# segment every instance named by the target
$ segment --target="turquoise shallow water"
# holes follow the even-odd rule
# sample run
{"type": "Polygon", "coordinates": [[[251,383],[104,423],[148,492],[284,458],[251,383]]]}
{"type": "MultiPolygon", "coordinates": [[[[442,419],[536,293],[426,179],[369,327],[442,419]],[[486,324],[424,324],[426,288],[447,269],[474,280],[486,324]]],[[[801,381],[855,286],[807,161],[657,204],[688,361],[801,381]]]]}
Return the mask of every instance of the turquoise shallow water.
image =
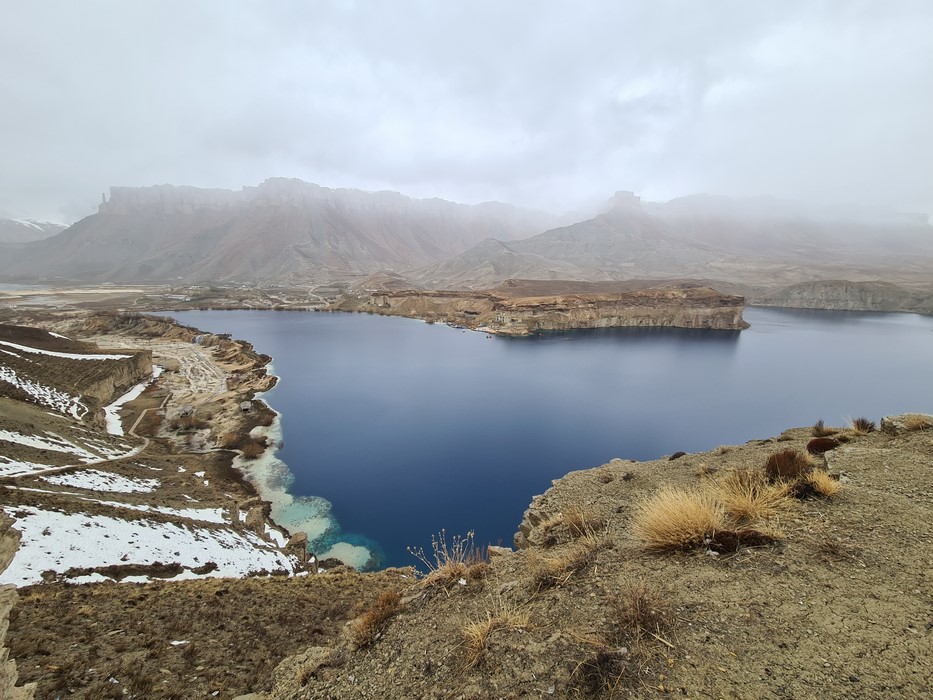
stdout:
{"type": "Polygon", "coordinates": [[[281,382],[264,397],[281,414],[279,462],[269,467],[270,490],[279,493],[278,517],[287,527],[312,530],[315,552],[340,555],[360,565],[415,565],[405,547],[430,545],[430,534],[444,528],[451,534],[475,529],[477,541],[508,544],[530,499],[567,471],[597,466],[613,458],[652,459],[678,450],[693,451],[775,435],[787,427],[812,424],[818,417],[837,425],[854,416],[933,410],[933,318],[904,314],[746,309],[752,328],[742,332],[659,329],[612,329],[524,338],[499,338],[406,319],[364,315],[261,311],[172,313],[182,323],[248,340],[272,357],[281,382]]]}

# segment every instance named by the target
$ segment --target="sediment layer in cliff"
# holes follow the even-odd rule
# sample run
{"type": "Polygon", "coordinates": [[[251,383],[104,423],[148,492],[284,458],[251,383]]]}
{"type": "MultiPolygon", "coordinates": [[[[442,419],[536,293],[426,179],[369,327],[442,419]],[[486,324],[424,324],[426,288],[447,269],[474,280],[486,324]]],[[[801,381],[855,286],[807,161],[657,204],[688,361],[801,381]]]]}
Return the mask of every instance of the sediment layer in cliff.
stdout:
{"type": "Polygon", "coordinates": [[[740,296],[723,294],[707,287],[685,282],[653,282],[639,281],[596,283],[583,283],[564,281],[511,280],[496,288],[477,291],[380,290],[346,297],[331,305],[333,310],[361,311],[418,318],[508,335],[525,335],[546,331],[616,327],[673,327],[697,329],[739,330],[748,327],[742,317],[744,299],[740,296]]]}

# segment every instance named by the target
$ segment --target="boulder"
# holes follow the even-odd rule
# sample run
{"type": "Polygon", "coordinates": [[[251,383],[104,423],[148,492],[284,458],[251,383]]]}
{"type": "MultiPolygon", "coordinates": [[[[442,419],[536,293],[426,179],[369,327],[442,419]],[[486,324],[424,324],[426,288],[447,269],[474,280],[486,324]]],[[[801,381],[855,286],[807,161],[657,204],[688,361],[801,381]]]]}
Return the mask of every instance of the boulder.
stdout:
{"type": "Polygon", "coordinates": [[[909,413],[892,416],[886,416],[881,419],[881,430],[889,435],[896,436],[907,432],[911,432],[917,430],[933,428],[933,415],[929,414],[915,413],[909,413]]]}

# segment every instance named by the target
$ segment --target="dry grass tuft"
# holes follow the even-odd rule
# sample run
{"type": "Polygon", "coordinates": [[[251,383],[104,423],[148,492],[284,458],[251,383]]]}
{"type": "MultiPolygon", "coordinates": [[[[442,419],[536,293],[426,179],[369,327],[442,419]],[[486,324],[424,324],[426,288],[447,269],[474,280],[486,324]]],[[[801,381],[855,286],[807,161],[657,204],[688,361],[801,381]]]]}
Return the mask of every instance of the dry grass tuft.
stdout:
{"type": "Polygon", "coordinates": [[[772,481],[785,480],[795,480],[807,474],[819,464],[810,454],[792,449],[786,449],[769,456],[765,464],[764,469],[768,479],[772,481]]]}
{"type": "Polygon", "coordinates": [[[771,483],[762,472],[755,470],[737,470],[729,472],[712,484],[711,488],[716,499],[721,503],[730,519],[737,524],[745,524],[761,520],[766,520],[787,510],[791,505],[791,487],[785,482],[771,483]]]}
{"type": "Polygon", "coordinates": [[[828,437],[833,435],[838,431],[833,428],[825,426],[823,419],[819,419],[811,428],[811,432],[814,437],[828,437]]]}
{"type": "Polygon", "coordinates": [[[400,593],[393,591],[384,591],[375,600],[362,614],[349,623],[348,630],[350,639],[356,648],[367,646],[376,640],[384,629],[389,619],[402,609],[400,593]]]}
{"type": "Polygon", "coordinates": [[[573,537],[576,538],[594,534],[603,524],[599,515],[592,510],[576,505],[571,505],[563,514],[563,522],[567,527],[573,537]]]}
{"type": "Polygon", "coordinates": [[[605,547],[608,543],[591,533],[581,538],[558,553],[547,557],[542,557],[532,550],[529,554],[528,566],[534,586],[539,590],[545,589],[566,584],[575,574],[589,566],[595,558],[599,550],[605,547]]]}
{"type": "Polygon", "coordinates": [[[546,519],[541,525],[544,546],[551,547],[569,539],[576,539],[588,535],[595,535],[604,524],[598,514],[593,510],[574,504],[557,514],[546,519]],[[566,537],[560,536],[563,531],[566,537]]]}
{"type": "Polygon", "coordinates": [[[636,536],[645,542],[649,549],[658,550],[685,549],[702,545],[713,533],[726,527],[725,511],[713,496],[706,492],[692,492],[670,487],[664,487],[655,494],[636,506],[633,518],[633,526],[636,536]]]}
{"type": "Polygon", "coordinates": [[[913,414],[907,416],[902,420],[907,431],[918,431],[933,428],[933,421],[922,415],[913,414]]]}
{"type": "Polygon", "coordinates": [[[432,535],[432,554],[428,556],[422,548],[408,548],[408,552],[417,558],[428,569],[421,582],[427,586],[438,586],[447,588],[455,584],[466,585],[484,581],[488,568],[488,554],[480,550],[475,544],[473,531],[468,532],[464,538],[456,534],[448,545],[445,529],[436,536],[432,535]]]}
{"type": "Polygon", "coordinates": [[[811,495],[824,498],[832,498],[839,494],[843,488],[839,481],[825,471],[821,470],[814,470],[805,476],[796,487],[797,495],[800,497],[811,495]]]}
{"type": "Polygon", "coordinates": [[[466,649],[466,668],[472,668],[478,666],[484,659],[490,637],[496,631],[511,631],[528,629],[530,625],[530,615],[528,611],[523,611],[516,608],[504,608],[500,607],[495,612],[487,611],[482,619],[469,622],[464,626],[462,632],[466,649]]]}
{"type": "Polygon", "coordinates": [[[675,619],[674,608],[667,596],[661,589],[648,583],[626,583],[619,595],[609,600],[611,614],[610,618],[614,628],[613,642],[631,642],[643,638],[647,635],[660,636],[673,625],[675,619]]]}
{"type": "Polygon", "coordinates": [[[859,434],[866,434],[876,430],[876,423],[865,417],[858,417],[850,421],[852,429],[859,434]]]}

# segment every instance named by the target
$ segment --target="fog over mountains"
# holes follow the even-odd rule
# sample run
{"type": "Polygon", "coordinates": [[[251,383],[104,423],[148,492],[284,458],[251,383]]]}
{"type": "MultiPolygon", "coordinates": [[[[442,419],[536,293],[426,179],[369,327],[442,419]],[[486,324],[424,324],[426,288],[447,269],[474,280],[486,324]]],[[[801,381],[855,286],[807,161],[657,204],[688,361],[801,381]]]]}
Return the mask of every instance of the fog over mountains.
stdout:
{"type": "Polygon", "coordinates": [[[100,282],[236,283],[263,286],[284,286],[359,280],[374,273],[389,271],[419,286],[438,288],[476,288],[490,286],[511,278],[589,280],[700,278],[757,289],[820,280],[880,281],[922,285],[933,267],[933,230],[926,216],[840,208],[821,209],[768,198],[740,199],[698,195],[660,203],[644,203],[632,193],[618,192],[595,217],[572,223],[555,215],[499,203],[464,205],[437,199],[413,199],[397,193],[328,188],[291,179],[275,178],[237,191],[164,185],[139,188],[114,187],[98,212],[45,240],[3,245],[0,275],[4,280],[62,280],[100,282]]]}

